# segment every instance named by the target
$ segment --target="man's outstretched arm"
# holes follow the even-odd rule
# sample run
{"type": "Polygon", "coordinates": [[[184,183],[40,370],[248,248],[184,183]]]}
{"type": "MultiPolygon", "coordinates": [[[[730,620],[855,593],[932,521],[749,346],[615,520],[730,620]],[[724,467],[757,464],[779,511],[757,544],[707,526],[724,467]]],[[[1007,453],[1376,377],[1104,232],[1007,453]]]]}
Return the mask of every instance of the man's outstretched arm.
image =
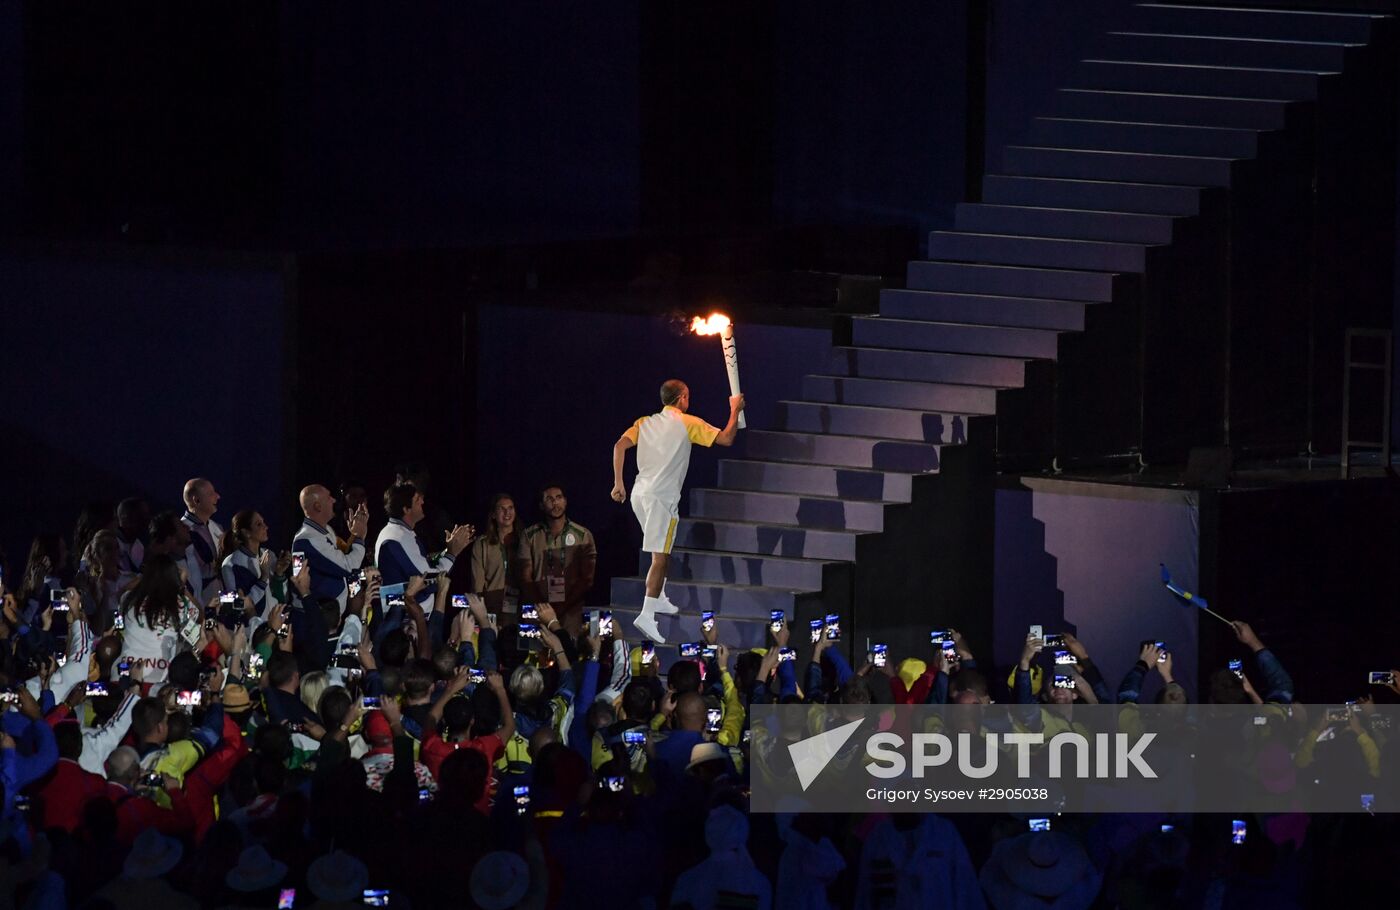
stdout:
{"type": "Polygon", "coordinates": [[[744,395],[730,396],[730,413],[728,421],[725,427],[714,439],[714,444],[722,446],[731,446],[736,438],[738,430],[738,419],[745,406],[744,395]]]}

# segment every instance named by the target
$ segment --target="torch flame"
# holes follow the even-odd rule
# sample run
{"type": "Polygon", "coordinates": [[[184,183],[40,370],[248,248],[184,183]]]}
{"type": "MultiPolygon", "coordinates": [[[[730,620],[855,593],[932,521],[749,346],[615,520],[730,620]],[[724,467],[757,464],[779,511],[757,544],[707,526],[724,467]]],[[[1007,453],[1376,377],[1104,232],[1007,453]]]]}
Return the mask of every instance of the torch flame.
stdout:
{"type": "Polygon", "coordinates": [[[697,316],[692,320],[691,331],[702,336],[717,334],[731,324],[729,317],[719,313],[713,313],[707,318],[697,316]]]}

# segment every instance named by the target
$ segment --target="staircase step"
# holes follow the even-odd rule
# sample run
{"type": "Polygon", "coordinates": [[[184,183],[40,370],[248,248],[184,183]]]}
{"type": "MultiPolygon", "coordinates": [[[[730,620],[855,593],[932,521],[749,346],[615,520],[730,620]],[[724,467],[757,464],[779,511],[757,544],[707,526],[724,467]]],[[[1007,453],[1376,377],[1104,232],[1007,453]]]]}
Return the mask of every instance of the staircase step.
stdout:
{"type": "Polygon", "coordinates": [[[1265,130],[1277,130],[1286,127],[1288,101],[1223,97],[1215,93],[1200,95],[1062,88],[1056,91],[1053,109],[1059,115],[1068,117],[1265,130]]]}
{"type": "Polygon", "coordinates": [[[894,319],[886,317],[854,317],[853,322],[853,342],[861,347],[879,347],[1041,359],[1056,359],[1058,333],[1051,331],[1000,326],[990,326],[894,319]]]}
{"type": "MultiPolygon", "coordinates": [[[[890,318],[1073,331],[1083,330],[1086,302],[1000,296],[916,291],[900,289],[881,290],[880,315],[890,318]]],[[[1002,208],[995,206],[983,206],[992,209],[1002,208]]]]}
{"type": "MultiPolygon", "coordinates": [[[[679,659],[678,648],[680,643],[701,641],[699,610],[670,615],[656,615],[658,628],[667,641],[666,645],[656,645],[655,649],[662,673],[666,672],[679,659]]],[[[771,646],[768,617],[726,616],[716,615],[717,640],[733,651],[771,646]]],[[[615,604],[611,606],[615,622],[629,642],[636,642],[642,635],[636,630],[633,621],[640,611],[640,600],[635,604],[615,604]]]]}
{"type": "Polygon", "coordinates": [[[910,289],[939,291],[1108,302],[1113,299],[1114,282],[1113,275],[1099,272],[1035,268],[1025,266],[919,261],[908,263],[906,284],[910,289]]]}
{"type": "Polygon", "coordinates": [[[935,382],[974,386],[989,386],[997,388],[1020,388],[1024,383],[1024,359],[855,347],[836,347],[831,353],[828,370],[834,375],[935,382]]]}
{"type": "MultiPolygon", "coordinates": [[[[983,202],[998,204],[1074,208],[1089,210],[1182,216],[1199,215],[1201,194],[1199,188],[1139,183],[1000,175],[987,175],[983,182],[983,202]]],[[[1078,299],[1078,295],[1066,294],[1066,299],[1078,299]]]]}
{"type": "Polygon", "coordinates": [[[1078,178],[1088,180],[1123,181],[1205,187],[1229,187],[1231,175],[1231,163],[1229,159],[1049,148],[1028,146],[1008,146],[1003,151],[1004,170],[1011,175],[1078,178]]]}
{"type": "MultiPolygon", "coordinates": [[[[678,581],[693,580],[809,591],[821,590],[823,581],[823,571],[828,562],[808,559],[796,559],[740,553],[683,549],[673,549],[668,566],[668,579],[678,581]]],[[[644,574],[650,568],[650,554],[640,553],[639,572],[644,574]]]]}
{"type": "Polygon", "coordinates": [[[1313,41],[1292,41],[1135,31],[1109,32],[1103,39],[1104,56],[1148,62],[1184,63],[1305,69],[1336,72],[1342,70],[1349,44],[1313,41]]]}
{"type": "Polygon", "coordinates": [[[1033,122],[1028,138],[1038,146],[1113,151],[1138,152],[1245,159],[1256,157],[1258,152],[1258,131],[1207,127],[1051,117],[1038,117],[1033,122]]]}
{"type": "Polygon", "coordinates": [[[1170,64],[1115,60],[1090,59],[1081,62],[1075,84],[1079,87],[1118,90],[1285,100],[1317,100],[1322,74],[1308,71],[1209,66],[1197,64],[1170,64]]]}
{"type": "Polygon", "coordinates": [[[727,520],[737,520],[779,525],[790,524],[803,527],[872,532],[883,531],[885,503],[865,500],[847,500],[831,497],[820,497],[774,492],[705,488],[697,488],[690,491],[691,517],[727,520]]]}
{"type": "Polygon", "coordinates": [[[1364,43],[1370,41],[1373,22],[1385,18],[1381,15],[1226,7],[1194,6],[1159,3],[1142,3],[1133,9],[1135,29],[1183,34],[1282,40],[1298,40],[1364,43]]]}
{"type": "Polygon", "coordinates": [[[1033,236],[1148,244],[1168,244],[1172,241],[1173,220],[1168,217],[1131,213],[1095,211],[1027,206],[1010,206],[981,203],[959,203],[955,210],[955,227],[960,231],[984,234],[1021,234],[1033,236]]]}
{"type": "MultiPolygon", "coordinates": [[[[780,588],[684,580],[668,580],[664,590],[669,600],[683,611],[696,614],[702,610],[710,610],[730,618],[767,619],[771,610],[781,609],[792,615],[801,592],[780,588]]],[[[645,577],[613,577],[611,584],[611,600],[615,603],[641,605],[645,596],[645,577]]]]}
{"type": "MultiPolygon", "coordinates": [[[[808,400],[885,407],[903,407],[949,411],[971,414],[994,414],[996,405],[996,388],[985,386],[927,382],[914,382],[841,376],[809,375],[803,378],[803,394],[808,400]]],[[[888,495],[881,498],[899,499],[888,495]]]]}
{"type": "Polygon", "coordinates": [[[776,462],[724,459],[719,462],[718,483],[722,488],[767,491],[841,497],[847,499],[899,502],[909,502],[912,497],[912,475],[904,473],[880,472],[820,465],[810,465],[776,462]]]}
{"type": "Polygon", "coordinates": [[[675,546],[690,549],[774,555],[797,558],[855,561],[858,532],[811,529],[791,526],[767,525],[749,522],[683,518],[678,523],[675,546]]]}
{"type": "Polygon", "coordinates": [[[749,431],[746,452],[748,457],[754,459],[843,466],[914,473],[928,473],[938,470],[940,446],[899,440],[771,431],[749,431]]]}
{"type": "Polygon", "coordinates": [[[1022,265],[1043,267],[1141,273],[1146,269],[1146,249],[1143,245],[1075,239],[936,231],[929,234],[928,259],[1022,265]]]}
{"type": "Polygon", "coordinates": [[[897,408],[843,405],[806,401],[780,401],[778,405],[779,426],[786,431],[811,432],[908,440],[940,444],[960,444],[966,442],[966,418],[962,415],[897,408]]]}

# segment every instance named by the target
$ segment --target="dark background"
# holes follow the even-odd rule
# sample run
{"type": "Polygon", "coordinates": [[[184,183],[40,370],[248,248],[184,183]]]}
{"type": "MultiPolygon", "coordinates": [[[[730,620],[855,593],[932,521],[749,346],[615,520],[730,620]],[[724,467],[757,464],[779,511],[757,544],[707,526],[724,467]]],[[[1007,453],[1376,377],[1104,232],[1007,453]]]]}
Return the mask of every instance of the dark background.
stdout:
{"type": "MultiPolygon", "coordinates": [[[[717,400],[724,390],[707,348],[669,332],[670,313],[724,306],[741,321],[740,354],[758,409],[817,367],[838,274],[860,273],[897,284],[931,228],[947,227],[1002,144],[1017,139],[1092,40],[1124,10],[1125,0],[1061,3],[1045,0],[795,3],[420,3],[404,8],[366,2],[110,3],[0,1],[0,297],[5,343],[0,389],[0,542],[15,567],[35,530],[70,531],[82,501],[141,493],[172,507],[188,475],[212,476],[225,496],[222,518],[247,505],[263,509],[280,540],[296,518],[294,491],[305,482],[364,483],[375,496],[407,457],[429,462],[436,497],[454,516],[480,523],[490,493],[510,489],[529,518],[534,487],[550,477],[569,483],[579,519],[621,539],[631,526],[598,498],[608,480],[607,448],[625,423],[651,408],[659,379],[680,371],[717,400]]],[[[608,567],[630,572],[631,544],[608,567]]]]}

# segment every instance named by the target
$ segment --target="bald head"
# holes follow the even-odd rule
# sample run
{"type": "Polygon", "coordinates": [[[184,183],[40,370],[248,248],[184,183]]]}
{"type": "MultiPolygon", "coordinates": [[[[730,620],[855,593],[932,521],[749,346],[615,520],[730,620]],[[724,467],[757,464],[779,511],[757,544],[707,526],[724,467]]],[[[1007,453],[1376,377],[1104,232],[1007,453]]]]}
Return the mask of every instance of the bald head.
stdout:
{"type": "Polygon", "coordinates": [[[108,780],[130,786],[140,773],[140,761],[139,756],[135,749],[129,746],[120,746],[111,753],[104,764],[108,780]]]}
{"type": "Polygon", "coordinates": [[[307,518],[321,525],[326,525],[333,516],[334,510],[334,501],[327,487],[317,484],[307,485],[302,489],[299,498],[300,507],[307,518]]]}
{"type": "Polygon", "coordinates": [[[539,728],[533,733],[528,742],[528,752],[532,759],[549,744],[559,742],[558,735],[552,726],[546,725],[539,728]]]}
{"type": "Polygon", "coordinates": [[[682,695],[676,700],[675,717],[678,729],[697,732],[703,731],[706,720],[706,708],[703,698],[698,693],[690,692],[682,695]]]}
{"type": "Polygon", "coordinates": [[[212,482],[202,477],[196,477],[187,481],[183,489],[183,498],[187,509],[202,520],[207,521],[217,510],[219,496],[212,482]]]}

